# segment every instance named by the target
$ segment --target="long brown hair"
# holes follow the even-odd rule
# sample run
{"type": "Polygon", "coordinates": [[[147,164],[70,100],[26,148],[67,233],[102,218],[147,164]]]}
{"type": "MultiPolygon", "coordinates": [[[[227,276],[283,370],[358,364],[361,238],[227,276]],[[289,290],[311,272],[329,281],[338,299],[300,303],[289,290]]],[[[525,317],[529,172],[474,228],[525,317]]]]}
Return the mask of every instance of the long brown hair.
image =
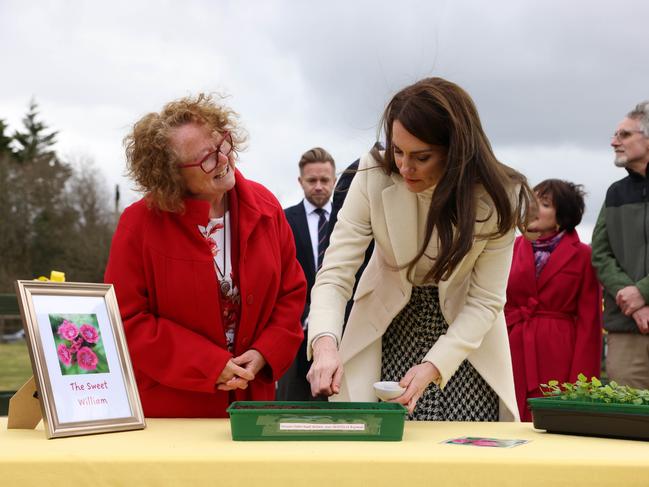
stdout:
{"type": "Polygon", "coordinates": [[[385,133],[386,147],[384,156],[379,158],[386,173],[399,173],[394,157],[392,142],[392,130],[394,121],[398,120],[408,132],[427,144],[447,147],[447,159],[440,179],[433,194],[427,217],[424,241],[416,256],[408,264],[408,276],[412,275],[417,261],[423,256],[432,236],[433,228],[438,230],[439,250],[431,269],[425,276],[425,280],[437,282],[448,278],[471,248],[474,238],[490,238],[504,235],[515,226],[523,228],[527,218],[527,210],[533,195],[523,175],[498,161],[483,130],[476,107],[470,96],[459,86],[441,78],[434,77],[421,80],[397,93],[388,104],[383,115],[381,124],[385,133]],[[497,215],[497,230],[489,234],[474,235],[474,226],[476,222],[476,192],[478,184],[482,186],[490,196],[497,215]],[[512,196],[518,187],[517,203],[512,204],[512,196]]]}

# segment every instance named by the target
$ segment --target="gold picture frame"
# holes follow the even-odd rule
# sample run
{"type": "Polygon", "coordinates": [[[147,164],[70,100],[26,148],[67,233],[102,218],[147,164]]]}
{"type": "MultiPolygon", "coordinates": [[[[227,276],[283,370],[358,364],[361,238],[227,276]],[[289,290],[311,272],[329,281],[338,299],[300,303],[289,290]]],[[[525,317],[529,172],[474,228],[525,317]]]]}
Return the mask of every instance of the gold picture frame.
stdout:
{"type": "Polygon", "coordinates": [[[33,371],[36,389],[47,438],[53,438],[139,429],[146,427],[114,290],[111,284],[77,283],[62,283],[20,280],[15,284],[33,371]]]}

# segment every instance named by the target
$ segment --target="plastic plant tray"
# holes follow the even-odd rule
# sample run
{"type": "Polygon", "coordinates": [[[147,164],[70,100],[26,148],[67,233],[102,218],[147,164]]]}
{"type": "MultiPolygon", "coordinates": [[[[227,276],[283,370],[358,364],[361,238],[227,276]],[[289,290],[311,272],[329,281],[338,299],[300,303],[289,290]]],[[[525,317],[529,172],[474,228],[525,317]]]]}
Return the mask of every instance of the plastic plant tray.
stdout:
{"type": "Polygon", "coordinates": [[[549,398],[534,398],[528,399],[528,403],[531,407],[534,427],[552,433],[557,433],[632,439],[649,440],[649,405],[620,404],[566,400],[556,397],[549,398]]]}
{"type": "Polygon", "coordinates": [[[404,423],[407,411],[402,405],[394,403],[360,402],[308,402],[286,401],[238,401],[232,403],[227,410],[230,415],[232,438],[237,441],[273,441],[277,440],[322,441],[400,441],[403,435],[404,423]]]}

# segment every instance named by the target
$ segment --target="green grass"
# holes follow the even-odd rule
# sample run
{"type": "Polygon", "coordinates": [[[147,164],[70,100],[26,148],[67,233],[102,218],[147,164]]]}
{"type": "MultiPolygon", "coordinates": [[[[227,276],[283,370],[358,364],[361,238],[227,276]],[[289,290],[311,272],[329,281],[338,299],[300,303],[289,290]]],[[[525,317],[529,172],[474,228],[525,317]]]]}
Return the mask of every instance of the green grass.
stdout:
{"type": "Polygon", "coordinates": [[[32,375],[32,370],[27,346],[24,340],[6,344],[0,344],[0,391],[15,391],[27,381],[32,375]]]}

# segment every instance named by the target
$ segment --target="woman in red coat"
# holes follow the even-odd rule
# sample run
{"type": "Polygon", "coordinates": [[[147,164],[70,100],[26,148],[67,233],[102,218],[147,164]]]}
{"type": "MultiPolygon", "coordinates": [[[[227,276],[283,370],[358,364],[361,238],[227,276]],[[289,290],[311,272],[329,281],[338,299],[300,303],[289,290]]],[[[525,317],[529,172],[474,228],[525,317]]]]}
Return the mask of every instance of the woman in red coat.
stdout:
{"type": "Polygon", "coordinates": [[[534,187],[538,202],[538,215],[528,226],[529,238],[519,237],[515,240],[513,260],[508,283],[505,313],[509,335],[517,400],[522,421],[532,421],[526,398],[542,396],[539,385],[553,379],[563,382],[576,380],[579,373],[599,377],[602,340],[601,315],[601,290],[590,260],[591,248],[580,241],[574,228],[580,223],[584,210],[584,193],[579,185],[551,178],[534,187]]]}
{"type": "Polygon", "coordinates": [[[148,417],[226,417],[226,407],[234,400],[272,400],[275,396],[275,382],[291,364],[303,338],[300,317],[305,303],[306,281],[295,255],[294,241],[280,204],[265,187],[245,179],[235,168],[237,144],[243,141],[235,124],[235,114],[204,95],[169,102],[160,113],[150,113],[137,122],[125,140],[128,172],[146,196],[124,211],[114,236],[104,281],[114,284],[144,412],[148,417]]]}

